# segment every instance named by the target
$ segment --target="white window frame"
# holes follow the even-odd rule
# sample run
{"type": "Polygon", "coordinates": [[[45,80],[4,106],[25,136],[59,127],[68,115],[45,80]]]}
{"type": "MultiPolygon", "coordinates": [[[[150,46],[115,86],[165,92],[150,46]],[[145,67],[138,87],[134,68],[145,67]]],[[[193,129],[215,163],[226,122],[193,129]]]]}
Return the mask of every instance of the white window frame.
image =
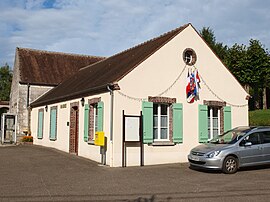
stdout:
{"type": "Polygon", "coordinates": [[[210,125],[208,125],[208,130],[210,130],[210,138],[208,134],[208,140],[211,140],[212,139],[214,135],[213,133],[214,129],[218,129],[218,133],[219,135],[221,130],[220,123],[220,110],[222,110],[218,107],[214,107],[213,105],[213,107],[209,106],[210,114],[210,118],[208,115],[208,121],[209,119],[211,120],[207,123],[210,123],[210,125]],[[213,114],[213,108],[216,108],[218,111],[218,115],[217,119],[218,123],[218,127],[216,128],[214,128],[213,123],[214,120],[213,117],[214,119],[213,114]]]}
{"type": "MultiPolygon", "coordinates": [[[[158,138],[155,139],[155,135],[153,138],[154,141],[169,141],[169,116],[170,118],[169,113],[169,105],[160,103],[154,103],[154,105],[157,105],[158,112],[157,116],[158,118],[158,124],[157,128],[158,130],[158,138]],[[166,126],[167,130],[167,138],[165,139],[161,139],[161,128],[162,130],[161,123],[161,116],[165,116],[163,115],[161,115],[161,105],[165,105],[167,108],[167,128],[166,126]]],[[[153,127],[153,132],[156,127],[154,125],[153,127]]],[[[153,116],[153,120],[155,116],[155,115],[154,113],[153,116]]],[[[154,136],[154,131],[153,134],[154,136]]]]}

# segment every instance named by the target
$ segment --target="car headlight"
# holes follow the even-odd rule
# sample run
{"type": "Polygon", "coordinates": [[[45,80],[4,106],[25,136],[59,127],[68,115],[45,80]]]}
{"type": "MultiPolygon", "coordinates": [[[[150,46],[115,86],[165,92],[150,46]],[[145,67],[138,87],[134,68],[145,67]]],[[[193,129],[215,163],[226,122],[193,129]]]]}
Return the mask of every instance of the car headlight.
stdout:
{"type": "Polygon", "coordinates": [[[207,155],[208,158],[212,158],[216,156],[221,152],[219,151],[214,151],[210,153],[207,155]]]}

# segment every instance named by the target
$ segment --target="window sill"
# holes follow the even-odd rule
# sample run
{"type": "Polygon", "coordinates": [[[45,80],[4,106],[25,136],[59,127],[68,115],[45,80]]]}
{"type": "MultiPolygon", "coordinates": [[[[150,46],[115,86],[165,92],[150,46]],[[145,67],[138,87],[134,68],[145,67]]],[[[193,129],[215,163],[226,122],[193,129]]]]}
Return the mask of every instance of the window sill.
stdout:
{"type": "Polygon", "coordinates": [[[94,142],[94,140],[89,140],[87,143],[90,145],[95,145],[94,142]]]}
{"type": "Polygon", "coordinates": [[[150,145],[155,146],[173,146],[176,144],[172,142],[154,142],[150,145]]]}

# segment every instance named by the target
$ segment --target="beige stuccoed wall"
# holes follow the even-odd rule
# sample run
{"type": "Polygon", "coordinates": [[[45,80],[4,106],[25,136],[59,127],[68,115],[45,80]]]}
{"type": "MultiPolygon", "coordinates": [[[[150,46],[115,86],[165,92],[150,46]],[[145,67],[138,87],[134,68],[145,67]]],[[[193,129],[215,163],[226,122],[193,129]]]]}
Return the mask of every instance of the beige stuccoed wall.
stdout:
{"type": "Polygon", "coordinates": [[[34,144],[48,147],[52,147],[66,152],[69,152],[69,126],[67,126],[67,122],[70,122],[69,117],[70,119],[70,109],[69,102],[64,102],[60,103],[51,105],[48,105],[48,110],[47,112],[45,111],[45,106],[40,107],[32,109],[31,115],[32,119],[31,124],[31,128],[33,139],[34,144]],[[56,106],[57,106],[57,139],[54,141],[50,140],[49,136],[50,124],[50,108],[56,106]],[[37,138],[38,118],[38,111],[40,108],[44,108],[44,119],[43,132],[43,136],[42,140],[37,138]],[[61,109],[59,105],[66,104],[67,107],[61,109]]]}
{"type": "MultiPolygon", "coordinates": [[[[75,102],[79,102],[79,128],[78,155],[95,161],[101,163],[100,147],[89,143],[84,141],[84,108],[80,103],[81,98],[65,102],[58,103],[56,104],[48,105],[48,112],[45,111],[45,106],[33,108],[31,113],[32,117],[31,127],[32,135],[34,140],[34,144],[49,147],[55,148],[65,152],[69,152],[69,148],[70,128],[67,124],[68,121],[70,124],[70,104],[75,102]],[[50,121],[50,108],[57,105],[57,140],[53,141],[49,139],[50,121]],[[43,139],[37,139],[38,115],[38,111],[40,108],[44,108],[44,122],[43,139]],[[66,104],[66,108],[61,108],[62,104],[66,104]]],[[[89,97],[85,97],[85,103],[88,103],[88,99],[101,97],[101,99],[104,103],[104,131],[108,141],[107,142],[108,147],[106,155],[106,164],[110,165],[110,157],[111,159],[110,150],[110,143],[109,139],[110,133],[110,96],[109,92],[104,94],[89,97]]]]}
{"type": "MultiPolygon", "coordinates": [[[[119,82],[121,92],[132,97],[139,98],[146,98],[149,96],[156,96],[168,88],[173,83],[185,66],[182,57],[183,51],[187,48],[192,48],[197,53],[197,61],[195,65],[198,69],[201,76],[213,92],[221,99],[229,103],[237,105],[244,105],[249,103],[246,99],[247,94],[241,86],[208,47],[191,26],[189,26],[177,36],[168,43],[157,52],[141,64],[119,82]]],[[[146,165],[153,164],[181,162],[186,162],[188,153],[192,147],[198,145],[198,105],[203,104],[203,100],[211,100],[220,101],[201,81],[200,99],[191,104],[186,102],[186,84],[187,68],[184,73],[172,88],[161,96],[168,97],[177,98],[177,102],[183,103],[183,143],[175,146],[152,146],[144,145],[144,161],[146,165]]],[[[140,114],[142,103],[123,96],[116,92],[116,107],[115,111],[120,111],[124,109],[126,114],[140,114]]],[[[243,125],[248,125],[248,106],[243,107],[232,107],[232,127],[243,125]]],[[[139,148],[129,148],[127,159],[129,165],[138,165],[139,148]]],[[[117,112],[115,119],[115,134],[121,133],[121,115],[117,112]]],[[[115,150],[114,166],[120,166],[121,147],[117,147],[115,150]]],[[[115,139],[114,144],[120,144],[121,138],[115,139]]]]}

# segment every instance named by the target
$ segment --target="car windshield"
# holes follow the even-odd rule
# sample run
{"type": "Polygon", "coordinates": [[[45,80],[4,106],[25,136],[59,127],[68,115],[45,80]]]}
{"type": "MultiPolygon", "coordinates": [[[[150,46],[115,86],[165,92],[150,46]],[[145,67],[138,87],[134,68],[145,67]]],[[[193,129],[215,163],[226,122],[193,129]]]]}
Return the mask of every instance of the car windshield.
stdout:
{"type": "Polygon", "coordinates": [[[244,128],[236,128],[228,131],[220,135],[214,136],[215,137],[211,140],[209,142],[213,144],[233,144],[235,143],[245,135],[250,129],[251,128],[242,127],[244,128]]]}

